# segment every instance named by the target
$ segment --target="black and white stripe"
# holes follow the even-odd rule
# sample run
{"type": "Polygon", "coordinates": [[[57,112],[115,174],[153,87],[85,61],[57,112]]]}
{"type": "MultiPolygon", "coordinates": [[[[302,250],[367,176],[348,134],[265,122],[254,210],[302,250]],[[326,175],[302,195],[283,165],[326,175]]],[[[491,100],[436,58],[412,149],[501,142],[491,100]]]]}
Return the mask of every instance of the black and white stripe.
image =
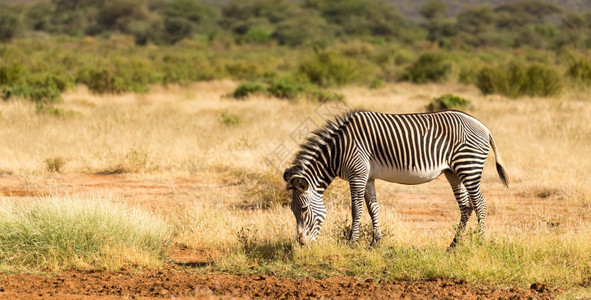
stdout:
{"type": "Polygon", "coordinates": [[[352,229],[350,241],[357,242],[364,199],[369,211],[374,229],[372,245],[379,242],[381,235],[374,180],[378,179],[405,184],[419,184],[431,181],[443,173],[449,181],[461,211],[461,216],[458,231],[451,245],[455,246],[473,210],[477,214],[479,231],[483,235],[486,205],[480,190],[482,170],[490,148],[495,152],[497,170],[503,183],[507,186],[507,177],[492,136],[486,126],[468,114],[457,111],[446,111],[431,113],[403,114],[385,114],[367,111],[353,111],[328,122],[303,143],[293,162],[293,166],[284,172],[288,190],[292,190],[292,207],[298,226],[298,240],[303,243],[316,237],[326,217],[326,211],[322,198],[324,191],[337,176],[349,182],[352,202],[352,229]]]}

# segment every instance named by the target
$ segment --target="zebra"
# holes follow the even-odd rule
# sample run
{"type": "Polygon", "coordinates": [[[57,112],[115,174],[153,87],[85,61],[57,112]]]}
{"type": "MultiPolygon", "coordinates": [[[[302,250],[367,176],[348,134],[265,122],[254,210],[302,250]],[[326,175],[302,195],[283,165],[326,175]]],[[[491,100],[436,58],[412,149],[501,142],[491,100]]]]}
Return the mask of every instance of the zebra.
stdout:
{"type": "Polygon", "coordinates": [[[297,241],[302,245],[315,240],[326,218],[327,211],[323,201],[323,194],[334,179],[339,177],[349,182],[351,201],[352,224],[349,243],[357,244],[364,199],[371,218],[373,230],[372,246],[377,246],[382,237],[379,218],[379,206],[376,196],[375,179],[409,185],[414,185],[429,182],[444,174],[450,184],[459,207],[461,215],[458,227],[449,248],[453,249],[459,242],[471,214],[475,211],[478,223],[477,228],[480,236],[484,235],[486,205],[480,189],[482,170],[490,148],[494,151],[497,172],[503,184],[508,188],[508,177],[491,133],[484,124],[468,114],[460,111],[450,110],[429,113],[389,114],[360,110],[352,110],[328,121],[302,143],[290,167],[284,171],[283,178],[286,182],[286,188],[291,194],[291,209],[295,215],[297,227],[297,241]]]}

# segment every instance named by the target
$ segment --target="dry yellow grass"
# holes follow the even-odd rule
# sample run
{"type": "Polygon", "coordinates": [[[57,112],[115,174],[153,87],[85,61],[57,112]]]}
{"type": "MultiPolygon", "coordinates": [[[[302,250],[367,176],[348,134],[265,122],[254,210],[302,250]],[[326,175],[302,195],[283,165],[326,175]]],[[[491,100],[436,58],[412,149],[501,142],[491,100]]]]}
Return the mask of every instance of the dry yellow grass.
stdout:
{"type": "MultiPolygon", "coordinates": [[[[34,105],[24,101],[0,102],[0,172],[28,183],[46,184],[54,176],[48,163],[59,157],[63,162],[59,169],[63,173],[125,173],[127,177],[163,180],[196,178],[217,188],[200,191],[174,202],[171,209],[157,212],[177,229],[176,241],[195,247],[219,249],[228,254],[243,248],[246,239],[254,242],[262,252],[288,250],[296,261],[309,263],[315,260],[333,260],[332,271],[347,267],[345,260],[353,255],[336,241],[344,221],[349,215],[347,185],[341,180],[336,181],[326,195],[329,216],[318,245],[306,250],[289,246],[295,233],[295,221],[288,208],[278,206],[267,209],[257,209],[265,201],[280,201],[282,185],[280,175],[288,160],[271,169],[266,162],[283,142],[292,154],[298,145],[290,138],[303,122],[313,127],[321,124],[323,120],[316,112],[319,104],[303,101],[295,103],[262,97],[256,97],[241,101],[223,97],[237,86],[232,82],[223,81],[194,84],[190,87],[155,88],[148,95],[92,95],[82,88],[66,93],[60,108],[71,113],[58,117],[36,113],[34,105]],[[337,251],[332,257],[328,251],[337,251]],[[245,206],[255,209],[240,209],[245,206]]],[[[354,87],[339,90],[347,96],[347,106],[391,113],[422,112],[430,100],[445,93],[453,93],[471,100],[474,108],[468,112],[488,126],[494,136],[510,177],[510,189],[504,189],[490,160],[485,169],[483,192],[488,204],[488,241],[500,247],[515,245],[549,256],[547,264],[521,271],[523,275],[504,273],[481,274],[481,280],[499,282],[502,274],[510,282],[546,281],[567,286],[591,276],[582,270],[591,270],[588,238],[591,231],[591,180],[588,173],[591,168],[591,104],[579,94],[568,94],[558,99],[526,98],[512,100],[499,96],[482,96],[475,88],[458,85],[427,85],[395,84],[376,90],[354,87]],[[582,259],[583,266],[567,277],[569,259],[582,259]],[[556,272],[543,272],[548,268],[558,268],[556,272]]],[[[377,186],[378,198],[383,207],[381,216],[387,236],[384,241],[385,249],[421,247],[444,249],[451,239],[459,214],[451,190],[443,177],[431,183],[418,186],[405,186],[380,182],[377,186]]],[[[393,254],[383,249],[373,253],[363,250],[363,257],[380,269],[393,254]]],[[[223,268],[234,269],[249,257],[235,254],[218,262],[223,268]]],[[[492,259],[494,250],[475,247],[471,250],[483,252],[482,256],[472,256],[468,259],[492,259]]],[[[466,267],[462,273],[442,272],[447,276],[479,276],[477,272],[466,267]]],[[[443,268],[463,259],[459,257],[438,267],[443,268]]],[[[376,273],[358,271],[353,274],[372,276],[376,273]]],[[[442,258],[444,254],[436,251],[433,257],[442,258]]],[[[370,224],[365,214],[362,223],[370,224]]],[[[474,217],[469,226],[474,227],[474,217]]]]}

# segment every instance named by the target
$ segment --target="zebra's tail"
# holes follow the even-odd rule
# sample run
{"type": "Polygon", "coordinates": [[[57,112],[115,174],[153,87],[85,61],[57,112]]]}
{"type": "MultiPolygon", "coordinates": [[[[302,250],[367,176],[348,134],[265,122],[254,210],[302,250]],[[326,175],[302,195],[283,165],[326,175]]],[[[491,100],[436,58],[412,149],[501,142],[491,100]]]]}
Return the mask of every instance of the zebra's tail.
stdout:
{"type": "Polygon", "coordinates": [[[497,150],[496,145],[493,138],[491,134],[489,134],[489,141],[495,155],[496,167],[498,174],[503,184],[507,187],[508,187],[508,176],[503,166],[502,165],[502,160],[497,150]]]}

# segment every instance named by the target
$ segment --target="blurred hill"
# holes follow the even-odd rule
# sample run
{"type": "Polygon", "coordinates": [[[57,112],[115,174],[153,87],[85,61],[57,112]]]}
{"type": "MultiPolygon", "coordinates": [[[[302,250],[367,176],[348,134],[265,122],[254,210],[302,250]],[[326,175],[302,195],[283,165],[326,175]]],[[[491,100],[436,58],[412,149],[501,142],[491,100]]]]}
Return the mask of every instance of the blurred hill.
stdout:
{"type": "MultiPolygon", "coordinates": [[[[441,0],[448,8],[447,16],[454,16],[466,8],[483,5],[497,6],[503,4],[518,2],[514,0],[441,0]]],[[[420,18],[420,7],[431,0],[386,0],[395,5],[404,16],[420,18]]],[[[562,0],[558,1],[554,0],[540,0],[543,2],[554,4],[561,7],[566,11],[585,11],[591,9],[591,1],[587,0],[562,0]]],[[[0,0],[0,3],[27,3],[42,2],[41,0],[0,0]]],[[[217,3],[225,3],[230,0],[211,0],[208,2],[217,3]]],[[[304,2],[301,0],[296,0],[295,2],[304,2]]],[[[172,1],[170,0],[163,0],[163,2],[172,1]]]]}
{"type": "MultiPolygon", "coordinates": [[[[506,0],[442,0],[441,2],[447,6],[448,10],[446,14],[448,16],[455,16],[460,12],[467,8],[484,5],[489,5],[493,7],[504,4],[508,4],[518,2],[522,2],[524,1],[506,0]]],[[[389,0],[387,1],[395,5],[404,16],[420,18],[420,8],[431,0],[389,0]]],[[[591,9],[591,1],[585,0],[562,0],[558,1],[554,0],[541,0],[540,2],[550,3],[558,6],[569,12],[576,12],[587,11],[591,9]]]]}

